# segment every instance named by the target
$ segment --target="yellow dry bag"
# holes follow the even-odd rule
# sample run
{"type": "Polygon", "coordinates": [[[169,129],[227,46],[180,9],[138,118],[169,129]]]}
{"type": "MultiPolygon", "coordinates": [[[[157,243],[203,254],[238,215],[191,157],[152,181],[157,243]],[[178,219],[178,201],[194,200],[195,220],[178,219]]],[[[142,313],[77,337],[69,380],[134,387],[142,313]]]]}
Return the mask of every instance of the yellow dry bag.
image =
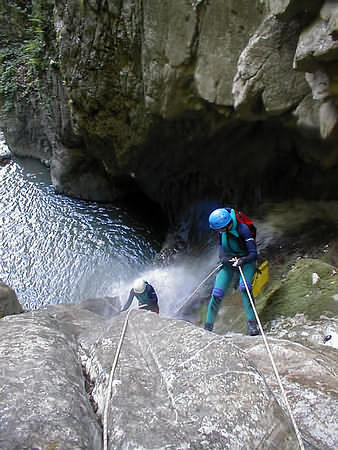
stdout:
{"type": "Polygon", "coordinates": [[[258,268],[255,274],[253,279],[252,290],[254,297],[257,297],[261,292],[265,285],[268,283],[269,279],[269,272],[268,261],[264,261],[258,268]]]}

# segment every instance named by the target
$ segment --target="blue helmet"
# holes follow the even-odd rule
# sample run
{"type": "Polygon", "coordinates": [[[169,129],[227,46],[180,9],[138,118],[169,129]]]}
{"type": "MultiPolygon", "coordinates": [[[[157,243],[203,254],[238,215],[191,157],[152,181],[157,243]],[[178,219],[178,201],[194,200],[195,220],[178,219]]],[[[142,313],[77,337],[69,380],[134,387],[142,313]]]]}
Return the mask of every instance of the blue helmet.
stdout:
{"type": "Polygon", "coordinates": [[[209,227],[214,230],[217,230],[225,227],[231,223],[232,219],[230,213],[224,208],[220,208],[215,210],[210,214],[209,219],[209,227]]]}

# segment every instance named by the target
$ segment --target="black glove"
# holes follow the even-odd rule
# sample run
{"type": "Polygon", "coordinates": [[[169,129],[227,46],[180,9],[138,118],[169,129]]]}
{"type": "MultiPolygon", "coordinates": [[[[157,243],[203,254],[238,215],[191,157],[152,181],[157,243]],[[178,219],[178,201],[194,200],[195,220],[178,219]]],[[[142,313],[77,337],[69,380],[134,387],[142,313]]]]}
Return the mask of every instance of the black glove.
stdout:
{"type": "Polygon", "coordinates": [[[222,264],[222,268],[227,267],[231,267],[232,265],[232,261],[228,258],[224,258],[220,259],[220,264],[222,264]]]}
{"type": "Polygon", "coordinates": [[[232,266],[233,267],[243,266],[246,262],[246,258],[233,258],[231,261],[230,259],[232,266]]]}

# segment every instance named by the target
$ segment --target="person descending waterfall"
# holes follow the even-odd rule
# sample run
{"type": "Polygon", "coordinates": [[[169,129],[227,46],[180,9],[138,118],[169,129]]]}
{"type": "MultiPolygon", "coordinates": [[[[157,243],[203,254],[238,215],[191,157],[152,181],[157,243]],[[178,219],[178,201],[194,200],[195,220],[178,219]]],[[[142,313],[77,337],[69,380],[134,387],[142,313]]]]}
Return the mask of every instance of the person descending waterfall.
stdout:
{"type": "MultiPolygon", "coordinates": [[[[215,283],[209,303],[204,328],[212,332],[221,302],[227,291],[234,276],[238,271],[238,265],[242,266],[242,270],[250,292],[252,293],[252,282],[256,269],[257,251],[255,237],[250,229],[249,225],[240,222],[240,216],[236,215],[236,210],[229,208],[220,208],[213,211],[209,217],[209,227],[219,233],[220,246],[219,255],[222,266],[216,277],[215,283]]],[[[256,318],[248,296],[246,290],[244,282],[240,278],[240,290],[248,327],[248,334],[252,336],[260,334],[256,318]]]]}
{"type": "Polygon", "coordinates": [[[138,279],[134,282],[133,287],[130,291],[129,297],[126,304],[122,309],[121,312],[126,311],[130,306],[135,296],[137,298],[139,306],[143,309],[149,310],[159,314],[158,299],[157,295],[153,286],[146,281],[142,279],[138,279]]]}

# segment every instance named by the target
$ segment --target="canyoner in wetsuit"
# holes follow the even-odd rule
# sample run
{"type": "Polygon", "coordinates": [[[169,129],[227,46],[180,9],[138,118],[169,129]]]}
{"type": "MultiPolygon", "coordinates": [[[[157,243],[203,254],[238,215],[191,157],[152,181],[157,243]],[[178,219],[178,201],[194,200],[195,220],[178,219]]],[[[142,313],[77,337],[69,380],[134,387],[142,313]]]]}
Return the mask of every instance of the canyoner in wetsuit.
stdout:
{"type": "MultiPolygon", "coordinates": [[[[248,226],[237,221],[235,210],[228,208],[220,208],[212,212],[209,217],[209,227],[219,233],[220,243],[219,255],[222,266],[221,270],[217,274],[209,304],[204,328],[212,332],[220,306],[222,300],[229,288],[234,276],[237,276],[239,264],[241,267],[250,292],[252,294],[252,281],[256,271],[257,251],[255,240],[248,226]],[[237,262],[232,261],[234,258],[238,258],[237,262]]],[[[259,334],[258,324],[245,287],[242,277],[240,277],[240,289],[244,311],[246,316],[248,327],[248,335],[254,335],[259,334]]]]}
{"type": "Polygon", "coordinates": [[[153,312],[159,313],[158,303],[158,299],[157,295],[153,286],[146,281],[142,279],[137,279],[134,283],[129,295],[127,302],[122,309],[121,312],[126,311],[131,305],[135,296],[137,298],[139,306],[143,309],[149,310],[153,312]]]}

